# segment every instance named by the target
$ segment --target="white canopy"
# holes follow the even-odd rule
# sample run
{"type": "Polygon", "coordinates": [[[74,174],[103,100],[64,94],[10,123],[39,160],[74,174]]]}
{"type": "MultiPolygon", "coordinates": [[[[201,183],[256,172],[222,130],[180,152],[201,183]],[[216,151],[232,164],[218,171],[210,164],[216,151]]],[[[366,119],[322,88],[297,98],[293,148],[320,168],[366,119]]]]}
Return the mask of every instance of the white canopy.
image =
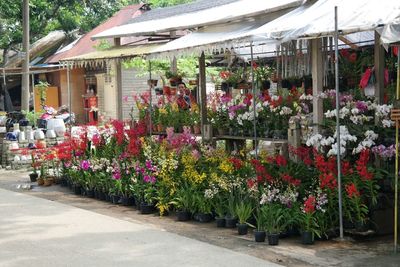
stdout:
{"type": "Polygon", "coordinates": [[[383,30],[381,34],[381,41],[384,43],[391,43],[400,42],[400,24],[389,24],[391,25],[386,25],[383,29],[383,30]]]}
{"type": "Polygon", "coordinates": [[[258,41],[268,39],[279,39],[284,41],[302,38],[313,38],[330,35],[334,34],[334,7],[338,6],[338,28],[341,34],[345,34],[363,31],[374,30],[380,26],[392,23],[400,23],[400,1],[395,0],[320,0],[313,3],[309,2],[282,16],[275,20],[249,32],[246,39],[254,40],[258,41]]]}
{"type": "Polygon", "coordinates": [[[105,31],[93,36],[92,39],[109,38],[113,38],[127,36],[131,36],[148,35],[176,30],[194,28],[209,25],[233,21],[245,18],[249,18],[266,13],[270,13],[276,11],[287,8],[299,6],[304,0],[239,0],[239,1],[207,9],[175,16],[140,22],[118,26],[105,31]]]}
{"type": "MultiPolygon", "coordinates": [[[[204,27],[197,31],[165,44],[152,52],[153,53],[161,53],[165,56],[181,56],[191,54],[198,54],[202,52],[211,52],[227,48],[229,49],[233,47],[243,47],[250,44],[242,43],[244,42],[237,43],[237,38],[250,31],[255,29],[276,17],[268,16],[263,16],[251,21],[243,21],[235,23],[228,23],[204,27]]],[[[274,50],[276,45],[274,40],[271,40],[270,45],[274,50]]],[[[153,55],[155,58],[157,55],[153,55]]]]}

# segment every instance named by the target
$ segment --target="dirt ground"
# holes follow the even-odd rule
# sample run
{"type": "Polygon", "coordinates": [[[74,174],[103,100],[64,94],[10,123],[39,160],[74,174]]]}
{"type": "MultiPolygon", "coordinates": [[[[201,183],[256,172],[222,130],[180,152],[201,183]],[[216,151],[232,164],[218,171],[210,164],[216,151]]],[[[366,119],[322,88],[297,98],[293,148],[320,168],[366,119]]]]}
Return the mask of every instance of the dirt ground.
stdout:
{"type": "Polygon", "coordinates": [[[344,241],[316,241],[314,245],[308,246],[301,245],[299,237],[281,238],[278,246],[270,246],[266,243],[256,243],[251,230],[247,236],[239,236],[236,229],[217,228],[214,222],[209,223],[189,222],[178,222],[173,214],[162,217],[154,214],[150,215],[142,215],[135,208],[112,204],[94,199],[74,195],[69,189],[56,185],[48,187],[41,187],[29,182],[28,172],[0,169],[0,188],[15,191],[58,202],[127,221],[140,222],[170,232],[250,255],[287,266],[400,266],[400,252],[393,254],[393,236],[374,236],[367,238],[355,240],[347,236],[344,241]],[[31,189],[22,189],[20,185],[30,185],[31,189]]]}

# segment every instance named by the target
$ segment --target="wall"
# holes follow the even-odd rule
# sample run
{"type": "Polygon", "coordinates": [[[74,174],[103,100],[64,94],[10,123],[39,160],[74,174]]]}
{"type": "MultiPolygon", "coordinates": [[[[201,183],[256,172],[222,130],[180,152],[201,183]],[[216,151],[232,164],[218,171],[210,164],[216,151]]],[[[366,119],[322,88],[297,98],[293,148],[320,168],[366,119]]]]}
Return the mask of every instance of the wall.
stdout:
{"type": "Polygon", "coordinates": [[[138,111],[134,100],[133,99],[133,94],[140,94],[148,90],[147,79],[148,79],[147,75],[143,77],[136,77],[138,71],[132,68],[126,69],[122,66],[122,101],[123,119],[130,119],[131,110],[133,107],[133,115],[135,119],[138,119],[138,111]],[[128,101],[124,101],[125,98],[128,101]]]}
{"type": "MultiPolygon", "coordinates": [[[[118,115],[117,108],[117,88],[115,71],[115,67],[116,67],[115,63],[109,63],[111,64],[111,68],[109,72],[109,74],[103,74],[104,84],[103,92],[100,92],[100,96],[101,94],[103,99],[102,104],[103,108],[101,113],[104,115],[105,119],[116,119],[118,115]]],[[[99,92],[101,90],[98,90],[98,94],[99,92]]]]}
{"type": "MultiPolygon", "coordinates": [[[[86,90],[85,87],[85,82],[84,77],[85,73],[85,69],[81,68],[76,69],[72,69],[70,72],[70,87],[72,94],[72,99],[71,103],[72,107],[72,112],[75,112],[76,123],[84,123],[85,116],[84,118],[83,102],[82,95],[84,95],[86,90]]],[[[63,69],[60,73],[60,82],[61,104],[64,105],[68,105],[68,98],[67,75],[67,71],[63,69]]]]}

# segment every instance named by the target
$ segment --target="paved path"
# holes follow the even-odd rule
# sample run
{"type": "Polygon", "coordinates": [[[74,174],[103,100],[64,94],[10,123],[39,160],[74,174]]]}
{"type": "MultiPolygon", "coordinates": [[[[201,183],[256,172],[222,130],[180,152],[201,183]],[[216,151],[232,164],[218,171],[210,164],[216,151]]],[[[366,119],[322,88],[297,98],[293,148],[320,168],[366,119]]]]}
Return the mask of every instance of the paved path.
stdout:
{"type": "Polygon", "coordinates": [[[123,266],[218,266],[240,267],[251,266],[279,266],[279,265],[250,256],[160,230],[138,223],[129,222],[63,204],[23,194],[0,189],[0,267],[15,266],[43,267],[50,266],[86,266],[106,267],[123,266]]]}

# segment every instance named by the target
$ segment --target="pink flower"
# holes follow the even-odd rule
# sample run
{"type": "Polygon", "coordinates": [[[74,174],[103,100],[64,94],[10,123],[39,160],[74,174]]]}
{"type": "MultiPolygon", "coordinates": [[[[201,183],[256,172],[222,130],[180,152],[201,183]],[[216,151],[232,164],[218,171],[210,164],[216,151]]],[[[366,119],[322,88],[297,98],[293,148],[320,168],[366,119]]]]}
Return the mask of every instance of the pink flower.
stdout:
{"type": "Polygon", "coordinates": [[[90,162],[87,160],[83,160],[80,165],[80,166],[82,170],[87,171],[90,167],[90,162]]]}

